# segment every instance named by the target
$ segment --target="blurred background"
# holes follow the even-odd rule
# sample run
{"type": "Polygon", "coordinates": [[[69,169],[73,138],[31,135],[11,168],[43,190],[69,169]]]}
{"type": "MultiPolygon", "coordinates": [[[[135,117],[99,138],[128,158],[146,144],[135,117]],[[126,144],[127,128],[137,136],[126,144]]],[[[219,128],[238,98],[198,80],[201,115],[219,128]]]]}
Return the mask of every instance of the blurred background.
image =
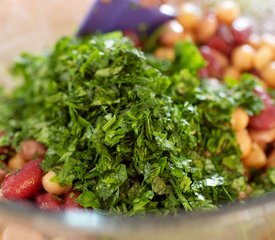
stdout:
{"type": "Polygon", "coordinates": [[[7,67],[14,58],[22,51],[31,51],[33,52],[44,49],[54,43],[60,36],[74,34],[83,17],[89,8],[92,2],[91,0],[46,0],[0,0],[0,28],[1,32],[0,37],[0,82],[9,87],[11,83],[6,73],[7,71],[7,67]]]}
{"type": "MultiPolygon", "coordinates": [[[[10,79],[7,73],[7,68],[14,59],[20,52],[25,51],[37,52],[47,48],[53,44],[60,36],[74,34],[83,17],[95,0],[46,0],[0,0],[0,28],[1,32],[0,37],[0,83],[4,84],[6,88],[12,87],[14,83],[10,79]]],[[[254,16],[257,20],[257,26],[259,31],[274,31],[275,27],[273,23],[274,22],[275,0],[269,0],[260,1],[256,0],[235,0],[240,3],[242,9],[246,14],[254,16]],[[268,19],[269,24],[266,23],[268,19]]],[[[174,4],[185,2],[185,0],[141,0],[145,5],[149,5],[155,2],[167,2],[174,4]]],[[[203,5],[210,5],[222,0],[192,0],[203,5]]],[[[109,0],[101,0],[104,1],[111,1],[109,0]]]]}

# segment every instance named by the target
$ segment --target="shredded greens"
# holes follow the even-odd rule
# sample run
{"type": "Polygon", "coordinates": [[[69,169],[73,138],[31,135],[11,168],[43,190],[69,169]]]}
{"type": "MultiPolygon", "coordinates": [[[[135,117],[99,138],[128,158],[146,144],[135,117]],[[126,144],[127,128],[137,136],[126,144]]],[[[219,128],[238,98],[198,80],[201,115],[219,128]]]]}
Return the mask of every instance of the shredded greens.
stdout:
{"type": "Polygon", "coordinates": [[[23,139],[35,139],[47,146],[48,150],[42,165],[44,171],[55,170],[60,184],[71,185],[82,193],[77,200],[82,206],[105,211],[114,214],[125,214],[129,215],[154,213],[161,214],[176,214],[181,208],[186,211],[216,208],[226,203],[235,201],[240,191],[245,191],[246,183],[240,158],[240,151],[230,124],[231,114],[236,107],[241,106],[251,115],[259,112],[263,106],[262,102],[252,93],[256,83],[251,75],[245,75],[240,82],[230,81],[226,84],[197,80],[197,71],[205,64],[199,52],[192,43],[178,43],[176,60],[172,63],[149,57],[136,48],[119,32],[115,32],[86,39],[64,38],[58,41],[52,51],[44,55],[22,54],[17,60],[13,68],[13,73],[23,79],[23,83],[8,95],[2,94],[0,102],[0,127],[8,133],[0,139],[2,145],[10,143],[16,148],[23,139]]]}

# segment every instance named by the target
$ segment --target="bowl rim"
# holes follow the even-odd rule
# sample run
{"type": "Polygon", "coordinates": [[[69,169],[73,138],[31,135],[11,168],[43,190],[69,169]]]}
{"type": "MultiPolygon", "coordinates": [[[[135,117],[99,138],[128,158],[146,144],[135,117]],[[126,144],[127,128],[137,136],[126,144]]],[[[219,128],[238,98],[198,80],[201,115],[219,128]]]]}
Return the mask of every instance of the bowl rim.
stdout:
{"type": "Polygon", "coordinates": [[[44,211],[39,209],[31,204],[24,204],[16,202],[6,201],[0,202],[0,211],[3,218],[10,222],[14,222],[34,228],[44,233],[48,233],[48,230],[51,229],[52,234],[70,234],[74,233],[80,236],[117,236],[123,234],[128,234],[138,229],[139,232],[145,232],[152,231],[156,229],[169,229],[173,231],[178,230],[183,231],[195,225],[203,224],[207,227],[219,222],[219,226],[228,227],[239,222],[248,223],[259,217],[264,217],[270,214],[275,214],[275,191],[265,196],[249,199],[244,203],[237,202],[223,207],[217,210],[211,210],[191,212],[181,212],[175,216],[158,216],[154,215],[142,216],[135,216],[129,217],[125,216],[105,215],[96,211],[76,210],[72,210],[57,212],[44,211]]]}

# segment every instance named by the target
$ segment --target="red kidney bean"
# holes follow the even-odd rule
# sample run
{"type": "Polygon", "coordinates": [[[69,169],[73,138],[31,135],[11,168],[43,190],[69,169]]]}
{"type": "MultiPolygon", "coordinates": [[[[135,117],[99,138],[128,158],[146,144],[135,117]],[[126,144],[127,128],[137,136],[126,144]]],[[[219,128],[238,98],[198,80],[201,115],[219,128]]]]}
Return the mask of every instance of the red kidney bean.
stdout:
{"type": "Polygon", "coordinates": [[[263,100],[264,104],[264,108],[261,113],[257,116],[254,116],[250,118],[249,125],[251,128],[261,130],[265,130],[270,129],[275,127],[275,105],[274,105],[271,97],[261,88],[256,88],[255,91],[256,94],[263,100]]]}
{"type": "Polygon", "coordinates": [[[59,211],[63,209],[62,204],[61,200],[60,200],[55,196],[51,194],[47,193],[43,193],[43,194],[38,195],[35,200],[36,204],[40,209],[54,211],[59,211]]]}
{"type": "Polygon", "coordinates": [[[223,53],[228,56],[230,55],[234,47],[234,39],[230,30],[228,26],[223,24],[221,24],[218,28],[217,33],[209,39],[206,43],[209,47],[213,48],[223,53]]]}
{"type": "Polygon", "coordinates": [[[267,106],[269,107],[265,107],[263,111],[257,116],[254,116],[250,118],[249,125],[251,128],[259,130],[266,130],[275,127],[275,106],[267,106]]]}
{"type": "Polygon", "coordinates": [[[250,20],[244,17],[240,17],[236,19],[235,19],[233,23],[232,22],[232,27],[231,31],[235,41],[238,44],[242,44],[247,43],[249,38],[252,33],[252,24],[250,20]]]}
{"type": "Polygon", "coordinates": [[[46,153],[46,149],[44,145],[34,140],[26,140],[22,142],[20,148],[20,153],[23,158],[27,161],[30,161],[36,158],[44,158],[44,157],[46,153]]]}
{"type": "Polygon", "coordinates": [[[215,77],[219,78],[222,76],[223,70],[222,64],[219,61],[215,55],[216,50],[212,49],[209,47],[205,45],[200,48],[200,51],[202,55],[207,62],[207,67],[206,65],[207,72],[211,77],[215,77]]]}
{"type": "Polygon", "coordinates": [[[126,30],[123,32],[124,36],[125,36],[132,40],[132,43],[133,41],[135,47],[140,47],[141,45],[141,41],[137,33],[131,30],[126,30]]]}
{"type": "Polygon", "coordinates": [[[261,87],[256,87],[254,90],[255,94],[259,96],[263,101],[266,106],[269,106],[273,104],[273,101],[270,95],[261,87]]]}
{"type": "Polygon", "coordinates": [[[216,35],[212,37],[205,43],[210,47],[213,48],[223,53],[228,56],[230,55],[233,49],[233,46],[232,46],[219,36],[217,35],[216,35]]]}
{"type": "Polygon", "coordinates": [[[80,192],[74,191],[68,191],[65,195],[64,200],[65,200],[64,204],[64,208],[66,209],[83,208],[76,200],[77,198],[80,194],[80,192]]]}
{"type": "Polygon", "coordinates": [[[27,199],[32,197],[35,196],[42,186],[42,180],[43,173],[40,167],[41,159],[37,159],[27,163],[20,169],[12,172],[8,175],[6,177],[2,183],[2,186],[1,184],[3,194],[7,199],[16,200],[27,199]]]}

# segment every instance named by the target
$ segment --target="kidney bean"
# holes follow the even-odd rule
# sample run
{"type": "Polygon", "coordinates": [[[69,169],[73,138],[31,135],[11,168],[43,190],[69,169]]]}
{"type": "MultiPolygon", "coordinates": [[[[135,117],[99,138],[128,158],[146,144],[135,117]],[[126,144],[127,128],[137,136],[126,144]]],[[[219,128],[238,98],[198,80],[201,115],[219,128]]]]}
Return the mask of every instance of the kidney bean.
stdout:
{"type": "Polygon", "coordinates": [[[218,28],[217,33],[209,39],[206,43],[208,46],[217,50],[228,56],[230,55],[234,47],[235,42],[232,34],[231,31],[227,25],[223,24],[221,24],[218,28]]]}
{"type": "Polygon", "coordinates": [[[65,200],[64,204],[64,208],[66,209],[83,208],[76,200],[77,198],[80,194],[80,192],[75,191],[71,190],[73,191],[68,191],[65,195],[64,201],[65,200]]]}
{"type": "Polygon", "coordinates": [[[135,31],[127,30],[126,30],[123,32],[124,36],[125,36],[132,40],[133,43],[135,47],[141,47],[141,41],[137,33],[135,31]]]}
{"type": "Polygon", "coordinates": [[[265,105],[272,105],[273,103],[273,101],[270,95],[261,87],[256,87],[254,90],[255,94],[261,98],[264,102],[265,105]]]}
{"type": "MultiPolygon", "coordinates": [[[[205,60],[206,60],[207,64],[206,68],[209,75],[213,77],[219,78],[222,76],[223,70],[223,63],[221,62],[219,57],[216,56],[222,56],[219,52],[205,45],[200,47],[200,51],[205,60]]],[[[207,76],[208,75],[204,76],[207,77],[207,76]]]]}
{"type": "Polygon", "coordinates": [[[261,130],[265,130],[270,129],[275,127],[275,106],[270,96],[261,88],[256,88],[255,91],[256,94],[263,100],[264,104],[264,108],[260,114],[256,116],[251,117],[249,121],[249,126],[254,129],[261,130]]]}
{"type": "Polygon", "coordinates": [[[51,194],[47,193],[43,193],[43,194],[38,195],[35,200],[36,204],[40,209],[54,211],[59,211],[63,209],[62,204],[61,200],[60,200],[55,196],[51,194]]]}
{"type": "Polygon", "coordinates": [[[233,49],[233,46],[229,43],[224,40],[224,39],[217,35],[215,35],[209,39],[206,43],[209,47],[211,47],[223,53],[228,56],[230,55],[233,49]]]}
{"type": "Polygon", "coordinates": [[[2,186],[1,184],[3,194],[7,199],[16,200],[27,199],[32,197],[41,189],[42,185],[42,181],[41,181],[43,173],[40,167],[41,159],[37,159],[27,163],[20,169],[12,172],[8,175],[6,177],[2,183],[2,186]]]}
{"type": "Polygon", "coordinates": [[[44,145],[34,140],[26,140],[22,142],[20,148],[20,153],[21,155],[26,161],[30,161],[36,158],[44,158],[46,151],[46,149],[44,145]]]}
{"type": "Polygon", "coordinates": [[[238,17],[240,18],[235,19],[232,24],[232,28],[231,31],[236,43],[239,44],[243,44],[247,43],[249,38],[252,33],[252,25],[251,21],[247,18],[243,17],[238,17]]]}
{"type": "Polygon", "coordinates": [[[262,112],[257,116],[250,117],[249,126],[253,128],[253,129],[264,130],[270,129],[275,127],[275,106],[266,106],[262,112]]]}

